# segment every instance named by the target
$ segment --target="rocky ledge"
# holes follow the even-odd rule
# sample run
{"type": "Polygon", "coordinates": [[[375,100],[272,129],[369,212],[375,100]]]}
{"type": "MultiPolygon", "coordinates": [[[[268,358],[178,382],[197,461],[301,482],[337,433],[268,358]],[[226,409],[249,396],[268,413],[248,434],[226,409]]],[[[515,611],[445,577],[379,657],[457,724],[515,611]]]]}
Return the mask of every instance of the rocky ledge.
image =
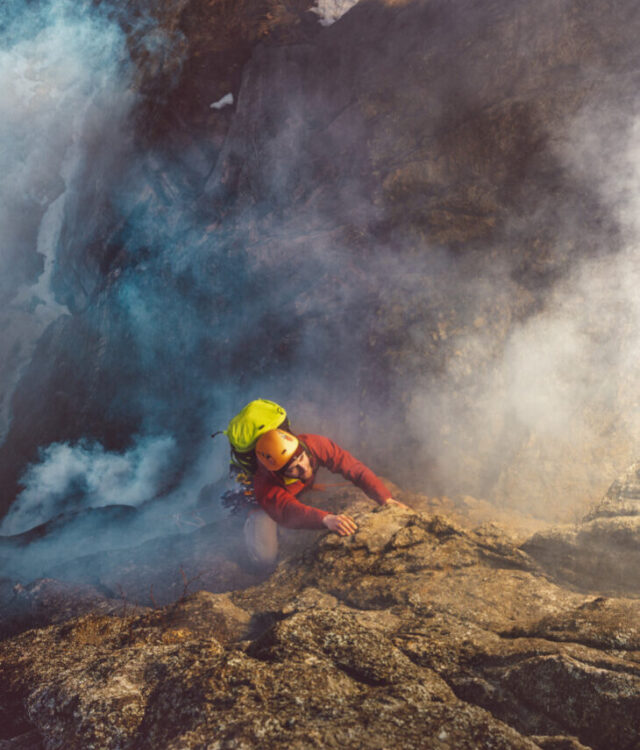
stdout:
{"type": "Polygon", "coordinates": [[[612,484],[602,500],[594,506],[580,522],[569,525],[563,525],[539,532],[526,542],[523,548],[549,570],[553,570],[557,579],[573,586],[614,594],[637,596],[640,592],[640,462],[636,462],[612,484]]]}
{"type": "Polygon", "coordinates": [[[359,531],[349,539],[320,533],[303,549],[286,557],[263,583],[227,593],[197,592],[159,609],[104,609],[42,628],[30,630],[0,643],[0,748],[145,749],[354,748],[594,748],[640,748],[640,601],[632,597],[608,597],[557,581],[509,533],[494,524],[470,530],[444,516],[423,511],[368,508],[355,489],[340,496],[358,520],[359,531]]]}

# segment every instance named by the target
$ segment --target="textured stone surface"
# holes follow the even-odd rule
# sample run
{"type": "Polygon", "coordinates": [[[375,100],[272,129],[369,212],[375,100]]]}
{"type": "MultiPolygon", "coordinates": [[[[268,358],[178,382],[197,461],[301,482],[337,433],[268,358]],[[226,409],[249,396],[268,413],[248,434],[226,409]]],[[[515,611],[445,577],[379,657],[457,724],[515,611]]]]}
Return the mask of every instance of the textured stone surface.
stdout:
{"type": "MultiPolygon", "coordinates": [[[[53,579],[36,579],[25,586],[6,578],[0,588],[0,606],[2,613],[0,620],[0,637],[6,637],[29,628],[40,627],[53,623],[61,622],[88,612],[111,614],[122,614],[132,607],[121,599],[109,598],[94,587],[79,583],[68,583],[53,579]]],[[[141,611],[145,608],[135,607],[141,611]]]]}
{"type": "Polygon", "coordinates": [[[633,516],[640,515],[640,463],[636,462],[618,478],[614,481],[601,501],[588,512],[582,521],[590,521],[595,519],[619,516],[633,516]]]}
{"type": "Polygon", "coordinates": [[[637,718],[640,707],[639,600],[585,595],[553,583],[508,534],[494,526],[470,531],[442,516],[398,509],[365,510],[355,490],[341,495],[360,527],[354,536],[314,535],[300,552],[284,558],[270,577],[258,585],[221,595],[200,591],[163,608],[144,613],[91,614],[43,629],[33,629],[0,644],[0,708],[5,742],[20,743],[24,737],[47,748],[300,748],[526,748],[607,750],[640,747],[637,718]]]}
{"type": "Polygon", "coordinates": [[[636,594],[640,588],[640,487],[638,479],[640,465],[636,462],[613,483],[601,501],[595,504],[580,522],[571,525],[555,527],[538,533],[525,542],[522,548],[561,580],[580,587],[603,592],[636,594]]]}

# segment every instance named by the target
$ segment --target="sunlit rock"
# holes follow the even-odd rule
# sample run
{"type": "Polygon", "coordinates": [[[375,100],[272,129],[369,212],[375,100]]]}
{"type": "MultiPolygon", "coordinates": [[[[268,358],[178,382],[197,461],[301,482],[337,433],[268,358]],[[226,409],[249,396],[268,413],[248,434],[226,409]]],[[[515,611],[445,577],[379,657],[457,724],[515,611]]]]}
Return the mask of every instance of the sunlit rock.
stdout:
{"type": "Polygon", "coordinates": [[[359,531],[343,540],[322,533],[301,552],[283,558],[274,573],[261,584],[223,594],[200,591],[147,613],[92,614],[41,630],[34,629],[0,644],[1,709],[13,716],[4,726],[5,737],[27,736],[47,746],[62,742],[72,750],[96,743],[105,748],[195,748],[241,740],[246,748],[283,747],[331,747],[337,737],[347,749],[382,744],[412,748],[589,748],[600,750],[637,744],[638,654],[637,600],[580,594],[551,582],[505,533],[468,530],[443,518],[399,509],[358,514],[359,531]]]}

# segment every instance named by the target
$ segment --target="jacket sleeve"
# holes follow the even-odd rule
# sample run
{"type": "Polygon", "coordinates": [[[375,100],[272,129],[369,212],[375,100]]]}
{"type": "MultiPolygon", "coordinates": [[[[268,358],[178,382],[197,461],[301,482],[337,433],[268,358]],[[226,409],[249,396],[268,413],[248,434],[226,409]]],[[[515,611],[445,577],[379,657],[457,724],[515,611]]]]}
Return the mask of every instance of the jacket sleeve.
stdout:
{"type": "Polygon", "coordinates": [[[297,529],[325,529],[322,519],[329,513],[320,509],[305,505],[297,500],[294,495],[259,472],[254,478],[254,488],[257,501],[266,513],[277,523],[288,528],[297,529]]]}
{"type": "Polygon", "coordinates": [[[328,438],[317,435],[307,435],[308,446],[314,453],[321,464],[334,473],[339,473],[362,490],[372,499],[381,504],[386,500],[391,497],[391,493],[380,479],[365,465],[328,438]]]}

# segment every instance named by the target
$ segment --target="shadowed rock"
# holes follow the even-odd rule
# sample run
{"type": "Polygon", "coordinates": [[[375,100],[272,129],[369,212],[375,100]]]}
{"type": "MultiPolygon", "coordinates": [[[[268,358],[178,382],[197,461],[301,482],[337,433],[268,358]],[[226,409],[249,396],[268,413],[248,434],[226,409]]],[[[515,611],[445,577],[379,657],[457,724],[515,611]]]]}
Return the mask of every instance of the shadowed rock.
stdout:
{"type": "Polygon", "coordinates": [[[556,527],[536,534],[523,544],[522,549],[534,558],[554,576],[581,589],[636,595],[640,592],[640,483],[638,477],[639,463],[634,463],[632,467],[613,483],[602,500],[594,506],[581,522],[571,525],[556,527]]]}

